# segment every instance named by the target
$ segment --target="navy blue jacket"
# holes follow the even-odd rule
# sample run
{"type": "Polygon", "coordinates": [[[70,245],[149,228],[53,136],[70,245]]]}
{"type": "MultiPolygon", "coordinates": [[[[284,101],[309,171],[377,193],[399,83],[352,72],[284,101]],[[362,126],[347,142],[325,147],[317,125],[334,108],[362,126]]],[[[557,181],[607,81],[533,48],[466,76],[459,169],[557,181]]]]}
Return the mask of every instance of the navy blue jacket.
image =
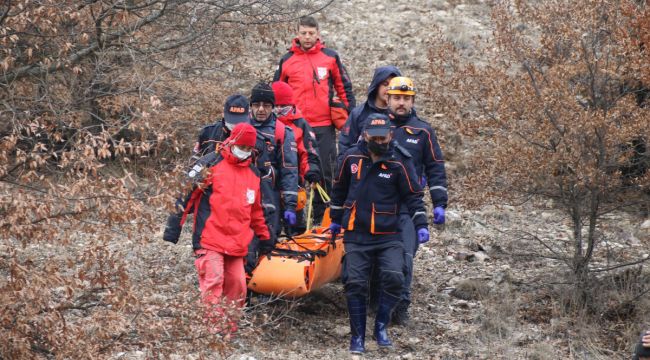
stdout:
{"type": "Polygon", "coordinates": [[[361,134],[367,118],[370,114],[377,113],[387,114],[387,109],[380,109],[375,106],[375,100],[377,95],[377,91],[381,83],[389,77],[401,76],[400,70],[394,66],[384,66],[376,68],[371,82],[367,91],[367,100],[362,104],[354,108],[351,112],[346,122],[339,135],[338,149],[340,161],[346,150],[357,143],[361,134]]]}
{"type": "Polygon", "coordinates": [[[200,132],[196,143],[193,150],[194,158],[198,159],[207,154],[216,150],[216,144],[222,142],[230,136],[230,131],[225,127],[224,120],[222,119],[213,124],[205,126],[200,132]]]}
{"type": "MultiPolygon", "coordinates": [[[[297,201],[298,177],[297,147],[292,129],[286,125],[280,124],[285,127],[285,135],[283,140],[276,142],[275,133],[276,116],[272,114],[269,119],[262,123],[251,121],[257,131],[256,158],[256,165],[262,176],[263,183],[269,183],[269,187],[263,184],[263,207],[268,208],[277,208],[268,191],[280,191],[286,209],[295,209],[297,201]]],[[[199,134],[197,142],[193,150],[193,159],[197,160],[203,156],[215,152],[216,144],[225,141],[230,135],[230,131],[226,128],[223,119],[204,127],[199,134]]]]}
{"type": "MultiPolygon", "coordinates": [[[[348,232],[367,233],[373,235],[387,235],[399,233],[398,225],[400,208],[402,204],[407,207],[416,229],[427,228],[427,220],[421,188],[419,184],[411,161],[408,157],[407,152],[399,149],[392,143],[389,152],[375,163],[373,163],[364,140],[346,151],[337,172],[333,187],[333,191],[330,208],[332,221],[341,225],[348,232]]],[[[362,239],[355,236],[354,239],[362,239]]]]}
{"type": "Polygon", "coordinates": [[[436,133],[428,123],[418,118],[414,110],[407,120],[401,121],[393,118],[392,123],[395,127],[393,134],[393,139],[402,147],[408,150],[414,165],[418,180],[425,175],[426,179],[434,207],[441,206],[446,208],[448,200],[446,171],[445,171],[443,155],[437,140],[436,133]]]}
{"type": "MultiPolygon", "coordinates": [[[[257,167],[262,175],[262,181],[270,181],[273,189],[280,192],[284,205],[285,209],[295,210],[297,202],[297,195],[299,179],[298,170],[297,145],[291,128],[285,125],[277,120],[275,114],[271,114],[265,122],[250,121],[257,131],[257,140],[256,147],[258,154],[256,161],[257,167]],[[276,122],[278,126],[285,126],[284,139],[276,142],[275,133],[276,122]]],[[[265,205],[267,207],[267,201],[263,198],[265,205]]]]}

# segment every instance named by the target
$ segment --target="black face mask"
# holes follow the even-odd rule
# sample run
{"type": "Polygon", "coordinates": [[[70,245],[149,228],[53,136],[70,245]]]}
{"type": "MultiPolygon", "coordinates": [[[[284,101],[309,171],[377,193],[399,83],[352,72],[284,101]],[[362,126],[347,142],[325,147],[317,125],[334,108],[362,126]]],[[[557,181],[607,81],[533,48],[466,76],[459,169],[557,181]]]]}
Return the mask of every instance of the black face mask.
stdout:
{"type": "Polygon", "coordinates": [[[368,144],[368,150],[376,155],[380,156],[385,154],[389,151],[390,142],[384,143],[386,144],[381,144],[374,141],[369,141],[368,144]]]}

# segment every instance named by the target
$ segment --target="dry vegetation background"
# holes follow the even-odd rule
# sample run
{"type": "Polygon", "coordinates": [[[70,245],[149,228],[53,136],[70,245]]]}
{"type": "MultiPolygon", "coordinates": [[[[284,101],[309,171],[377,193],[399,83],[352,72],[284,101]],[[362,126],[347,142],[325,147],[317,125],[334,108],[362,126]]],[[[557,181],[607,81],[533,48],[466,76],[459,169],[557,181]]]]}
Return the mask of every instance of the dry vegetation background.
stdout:
{"type": "Polygon", "coordinates": [[[235,91],[246,93],[258,79],[268,79],[291,37],[293,19],[314,12],[324,25],[326,43],[340,51],[353,77],[356,94],[361,100],[374,67],[393,62],[418,83],[417,107],[439,132],[448,163],[452,199],[447,226],[418,255],[412,327],[393,329],[398,342],[394,353],[384,354],[372,348],[368,357],[435,358],[628,358],[638,332],[648,323],[648,273],[644,266],[650,245],[649,196],[648,154],[641,144],[650,137],[650,7],[643,1],[404,1],[386,2],[155,0],[57,1],[11,0],[0,3],[0,339],[0,358],[93,358],[222,357],[289,358],[346,356],[347,324],[340,284],[334,284],[298,303],[259,304],[246,314],[241,334],[230,339],[208,334],[201,325],[194,271],[188,247],[161,244],[159,229],[177,191],[180,172],[186,167],[190,146],[200,127],[219,117],[224,97],[235,91]],[[479,35],[465,30],[473,26],[484,29],[479,35]],[[389,10],[394,21],[382,20],[389,10]]]}

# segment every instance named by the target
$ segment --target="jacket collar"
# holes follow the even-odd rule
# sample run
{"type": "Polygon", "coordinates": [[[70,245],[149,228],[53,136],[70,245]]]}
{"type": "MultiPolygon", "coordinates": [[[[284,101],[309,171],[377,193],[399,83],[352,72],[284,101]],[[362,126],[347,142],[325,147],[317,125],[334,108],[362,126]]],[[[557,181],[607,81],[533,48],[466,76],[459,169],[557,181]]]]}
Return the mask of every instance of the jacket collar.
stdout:
{"type": "Polygon", "coordinates": [[[264,121],[260,122],[254,119],[251,119],[251,123],[256,129],[260,129],[269,126],[273,126],[274,125],[277,118],[277,116],[273,113],[271,113],[268,118],[264,121]]]}
{"type": "Polygon", "coordinates": [[[303,50],[300,46],[300,44],[298,38],[294,38],[292,42],[292,46],[289,50],[295,54],[313,54],[319,52],[324,46],[320,39],[316,41],[316,42],[313,47],[306,51],[303,50]]]}
{"type": "Polygon", "coordinates": [[[405,125],[411,121],[413,119],[417,119],[417,116],[415,108],[414,109],[413,107],[408,117],[402,118],[401,119],[396,117],[391,114],[389,116],[391,120],[392,124],[393,124],[397,127],[400,127],[405,125]]]}
{"type": "Polygon", "coordinates": [[[388,111],[388,109],[386,108],[378,108],[375,104],[374,97],[371,101],[371,99],[369,99],[366,101],[366,105],[370,110],[374,112],[386,114],[388,111]]]}

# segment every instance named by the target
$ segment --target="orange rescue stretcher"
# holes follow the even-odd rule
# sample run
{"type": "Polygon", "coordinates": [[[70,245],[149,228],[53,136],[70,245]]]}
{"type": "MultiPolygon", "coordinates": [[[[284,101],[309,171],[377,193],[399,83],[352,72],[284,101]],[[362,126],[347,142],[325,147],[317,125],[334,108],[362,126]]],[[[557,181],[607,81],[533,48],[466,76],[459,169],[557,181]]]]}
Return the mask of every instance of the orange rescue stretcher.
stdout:
{"type": "MultiPolygon", "coordinates": [[[[248,289],[257,293],[292,298],[302,297],[330,282],[334,281],[339,278],[341,271],[341,264],[344,253],[343,237],[340,233],[334,239],[327,230],[331,221],[327,208],[320,227],[311,228],[311,221],[308,220],[306,233],[288,237],[277,243],[274,250],[260,259],[248,281],[248,289]]],[[[312,188],[307,214],[307,219],[311,219],[313,192],[312,188]]],[[[318,188],[322,196],[327,203],[329,199],[322,188],[318,188]]]]}

